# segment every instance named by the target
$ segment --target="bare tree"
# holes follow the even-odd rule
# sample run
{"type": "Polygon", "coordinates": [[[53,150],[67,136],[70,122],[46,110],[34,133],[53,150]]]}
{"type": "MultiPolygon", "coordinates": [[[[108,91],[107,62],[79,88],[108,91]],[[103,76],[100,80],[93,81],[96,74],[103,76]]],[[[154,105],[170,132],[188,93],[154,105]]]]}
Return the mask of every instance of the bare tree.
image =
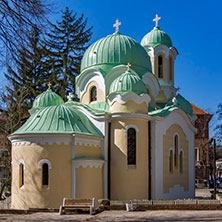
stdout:
{"type": "Polygon", "coordinates": [[[30,31],[33,26],[37,24],[42,24],[45,19],[45,15],[49,10],[49,5],[46,0],[5,0],[0,0],[0,50],[1,54],[6,53],[6,62],[7,62],[16,55],[17,47],[22,44],[25,44],[26,40],[26,36],[30,31]]]}
{"type": "Polygon", "coordinates": [[[22,87],[19,91],[15,92],[16,103],[12,101],[7,101],[7,103],[4,103],[4,102],[6,98],[3,93],[2,96],[1,94],[3,103],[1,104],[0,105],[0,114],[1,112],[0,119],[0,132],[1,138],[0,138],[3,144],[2,145],[4,149],[0,156],[0,168],[1,172],[4,171],[7,176],[1,176],[0,179],[0,199],[2,199],[2,195],[5,187],[8,186],[10,187],[11,183],[11,144],[7,137],[21,126],[24,122],[27,117],[24,117],[24,108],[22,104],[23,104],[24,99],[26,99],[27,95],[27,89],[23,88],[22,87]],[[6,152],[3,151],[7,151],[7,155],[6,152]]]}

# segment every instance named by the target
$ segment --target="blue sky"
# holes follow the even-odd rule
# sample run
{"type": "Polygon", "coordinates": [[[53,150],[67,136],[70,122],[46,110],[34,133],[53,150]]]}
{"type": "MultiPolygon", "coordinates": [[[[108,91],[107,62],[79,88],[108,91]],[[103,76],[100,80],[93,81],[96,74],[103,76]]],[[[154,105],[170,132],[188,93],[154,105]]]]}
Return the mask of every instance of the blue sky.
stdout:
{"type": "MultiPolygon", "coordinates": [[[[133,38],[138,41],[141,41],[142,37],[154,27],[153,19],[156,13],[161,17],[159,24],[160,28],[168,33],[179,53],[175,63],[175,86],[181,88],[179,92],[187,99],[201,108],[214,113],[219,102],[222,102],[222,92],[221,88],[222,82],[222,77],[221,54],[222,48],[221,44],[222,34],[221,23],[222,19],[220,15],[222,6],[222,1],[218,0],[207,1],[205,0],[186,1],[172,0],[168,1],[164,0],[155,1],[145,0],[129,1],[114,0],[110,1],[88,0],[56,0],[56,8],[58,12],[66,6],[79,14],[83,13],[88,19],[88,24],[93,26],[93,34],[92,43],[98,39],[114,32],[113,24],[117,18],[121,21],[120,32],[133,38]]],[[[53,16],[54,21],[59,18],[57,13],[57,16],[53,16]]]]}
{"type": "Polygon", "coordinates": [[[206,0],[188,0],[184,1],[176,0],[160,0],[156,1],[144,0],[139,0],[135,1],[129,0],[125,1],[117,0],[108,1],[102,0],[53,0],[54,8],[58,13],[50,16],[53,23],[61,17],[61,11],[67,6],[79,15],[82,13],[88,18],[88,25],[93,27],[93,37],[91,43],[98,39],[114,32],[113,24],[117,18],[121,21],[120,32],[131,37],[140,42],[143,36],[151,30],[154,26],[153,19],[157,13],[161,18],[159,25],[161,29],[168,33],[179,53],[175,63],[175,86],[180,88],[180,93],[187,99],[201,108],[205,109],[211,113],[215,113],[218,103],[222,101],[222,91],[221,93],[222,77],[221,54],[222,48],[221,44],[222,34],[221,16],[222,0],[214,0],[210,1],[206,0]]]}

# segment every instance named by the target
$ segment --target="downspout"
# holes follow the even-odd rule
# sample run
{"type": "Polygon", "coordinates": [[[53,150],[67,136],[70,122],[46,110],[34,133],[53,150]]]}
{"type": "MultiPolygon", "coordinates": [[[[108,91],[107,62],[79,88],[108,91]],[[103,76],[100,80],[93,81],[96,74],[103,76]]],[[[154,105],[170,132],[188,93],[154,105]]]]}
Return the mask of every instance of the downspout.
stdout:
{"type": "Polygon", "coordinates": [[[76,194],[76,183],[75,168],[74,164],[75,152],[75,134],[70,135],[72,136],[72,198],[75,198],[76,194]]]}
{"type": "Polygon", "coordinates": [[[148,121],[148,176],[149,174],[148,179],[148,199],[150,200],[152,199],[151,194],[151,148],[152,150],[151,143],[151,121],[148,121]]]}
{"type": "Polygon", "coordinates": [[[108,199],[112,198],[111,197],[111,188],[110,190],[111,184],[111,180],[110,169],[111,168],[110,165],[111,156],[110,158],[111,150],[111,122],[109,122],[108,125],[108,170],[107,168],[108,174],[108,184],[107,182],[108,186],[108,199]]]}

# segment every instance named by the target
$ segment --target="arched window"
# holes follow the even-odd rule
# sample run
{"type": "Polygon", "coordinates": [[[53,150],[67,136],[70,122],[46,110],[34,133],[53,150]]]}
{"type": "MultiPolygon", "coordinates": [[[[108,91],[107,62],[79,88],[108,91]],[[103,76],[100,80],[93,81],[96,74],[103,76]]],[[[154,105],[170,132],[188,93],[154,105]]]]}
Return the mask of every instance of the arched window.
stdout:
{"type": "Polygon", "coordinates": [[[173,150],[170,150],[169,161],[169,170],[171,174],[173,171],[173,150]]]}
{"type": "Polygon", "coordinates": [[[183,171],[183,154],[181,150],[180,153],[179,157],[180,161],[180,165],[179,170],[180,168],[180,173],[184,172],[183,171]]]}
{"type": "Polygon", "coordinates": [[[19,165],[19,187],[22,187],[24,184],[24,166],[21,162],[19,165]]]}
{"type": "Polygon", "coordinates": [[[128,147],[127,151],[128,157],[127,155],[128,161],[128,165],[136,165],[136,130],[133,128],[129,128],[127,131],[127,147],[128,147]]]}
{"type": "Polygon", "coordinates": [[[94,85],[91,89],[90,94],[90,102],[98,100],[97,99],[97,89],[94,85]]]}
{"type": "Polygon", "coordinates": [[[175,135],[174,140],[174,151],[175,149],[174,158],[174,163],[175,167],[178,167],[178,135],[175,135]]]}
{"type": "Polygon", "coordinates": [[[173,61],[172,57],[170,57],[169,62],[169,80],[172,81],[173,81],[173,61]]]}
{"type": "Polygon", "coordinates": [[[163,78],[163,58],[160,54],[160,56],[158,56],[158,78],[163,78]]]}
{"type": "Polygon", "coordinates": [[[49,177],[49,168],[47,163],[44,163],[42,166],[42,185],[47,185],[48,187],[49,177]]]}

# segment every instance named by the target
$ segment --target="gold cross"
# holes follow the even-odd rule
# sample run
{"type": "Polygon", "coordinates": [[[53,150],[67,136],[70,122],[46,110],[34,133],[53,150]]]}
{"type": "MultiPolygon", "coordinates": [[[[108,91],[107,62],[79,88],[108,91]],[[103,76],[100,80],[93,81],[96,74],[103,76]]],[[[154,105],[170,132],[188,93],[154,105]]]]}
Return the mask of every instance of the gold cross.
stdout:
{"type": "Polygon", "coordinates": [[[129,71],[131,66],[131,65],[128,61],[127,68],[128,72],[129,71]]]}
{"type": "Polygon", "coordinates": [[[50,82],[47,84],[49,89],[50,89],[52,84],[50,82]]]}
{"type": "Polygon", "coordinates": [[[113,27],[117,28],[116,29],[116,32],[120,31],[119,30],[119,26],[121,25],[121,21],[120,23],[118,19],[116,19],[116,23],[112,25],[114,26],[113,27]]]}
{"type": "Polygon", "coordinates": [[[156,17],[152,20],[157,23],[156,24],[155,26],[157,27],[158,25],[158,21],[162,18],[157,16],[159,15],[157,14],[156,13],[156,17]]]}

